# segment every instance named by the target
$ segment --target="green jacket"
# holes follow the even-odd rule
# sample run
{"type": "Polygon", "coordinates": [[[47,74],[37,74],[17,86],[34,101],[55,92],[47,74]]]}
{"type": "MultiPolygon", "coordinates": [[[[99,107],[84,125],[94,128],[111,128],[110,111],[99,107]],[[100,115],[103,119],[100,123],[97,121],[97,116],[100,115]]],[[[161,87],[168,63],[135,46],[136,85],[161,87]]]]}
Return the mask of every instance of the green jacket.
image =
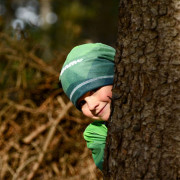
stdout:
{"type": "Polygon", "coordinates": [[[87,126],[87,127],[84,132],[83,136],[87,143],[87,147],[92,151],[92,156],[95,163],[97,167],[101,170],[103,169],[104,153],[104,149],[106,144],[107,128],[103,121],[94,121],[94,122],[87,126]]]}

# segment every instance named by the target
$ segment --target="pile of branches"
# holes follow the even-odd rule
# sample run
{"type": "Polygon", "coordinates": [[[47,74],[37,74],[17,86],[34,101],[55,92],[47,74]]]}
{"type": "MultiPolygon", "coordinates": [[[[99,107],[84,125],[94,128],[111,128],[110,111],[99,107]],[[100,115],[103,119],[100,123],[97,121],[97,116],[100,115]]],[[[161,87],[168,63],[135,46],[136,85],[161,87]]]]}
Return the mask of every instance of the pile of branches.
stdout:
{"type": "Polygon", "coordinates": [[[87,148],[82,136],[83,131],[90,121],[83,116],[73,106],[68,100],[64,94],[60,85],[58,85],[58,79],[59,73],[56,67],[60,68],[65,55],[58,54],[51,62],[51,66],[43,61],[37,54],[38,47],[30,47],[26,41],[20,40],[21,41],[14,40],[5,34],[0,34],[0,110],[0,179],[12,180],[32,180],[41,179],[46,180],[71,179],[76,180],[85,179],[89,180],[102,179],[102,174],[94,165],[90,152],[87,148]]]}

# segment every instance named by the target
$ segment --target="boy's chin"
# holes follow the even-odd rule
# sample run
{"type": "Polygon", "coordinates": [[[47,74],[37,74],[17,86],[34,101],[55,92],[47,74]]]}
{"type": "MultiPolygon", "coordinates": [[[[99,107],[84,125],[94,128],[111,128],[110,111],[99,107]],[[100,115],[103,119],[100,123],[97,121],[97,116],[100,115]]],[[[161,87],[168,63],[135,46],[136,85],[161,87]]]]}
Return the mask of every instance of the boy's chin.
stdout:
{"type": "Polygon", "coordinates": [[[110,116],[110,113],[107,114],[103,117],[102,118],[103,121],[108,121],[110,116]]]}
{"type": "Polygon", "coordinates": [[[109,115],[107,116],[95,118],[94,119],[102,121],[108,121],[109,119],[109,115]]]}

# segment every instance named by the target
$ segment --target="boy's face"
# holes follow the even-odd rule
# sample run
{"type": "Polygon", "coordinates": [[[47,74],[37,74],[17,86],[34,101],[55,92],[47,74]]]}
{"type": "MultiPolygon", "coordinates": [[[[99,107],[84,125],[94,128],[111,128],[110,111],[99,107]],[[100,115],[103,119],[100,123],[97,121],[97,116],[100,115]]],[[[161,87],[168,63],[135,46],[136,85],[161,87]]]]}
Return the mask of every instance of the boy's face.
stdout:
{"type": "Polygon", "coordinates": [[[99,88],[95,90],[90,91],[83,95],[78,101],[79,106],[80,106],[82,111],[84,115],[90,118],[98,120],[102,120],[107,121],[109,118],[111,109],[110,111],[110,109],[112,94],[112,85],[107,85],[109,86],[104,86],[99,88]]]}

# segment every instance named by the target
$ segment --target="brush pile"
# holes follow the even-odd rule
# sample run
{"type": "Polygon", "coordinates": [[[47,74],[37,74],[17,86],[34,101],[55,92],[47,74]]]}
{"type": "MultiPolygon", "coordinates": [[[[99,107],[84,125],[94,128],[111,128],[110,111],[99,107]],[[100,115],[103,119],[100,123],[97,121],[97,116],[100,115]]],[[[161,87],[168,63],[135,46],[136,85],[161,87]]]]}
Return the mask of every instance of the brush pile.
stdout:
{"type": "Polygon", "coordinates": [[[95,166],[92,159],[90,151],[87,149],[86,144],[82,136],[84,130],[91,121],[86,118],[77,110],[73,106],[68,100],[64,94],[58,82],[59,71],[66,54],[57,54],[55,58],[51,61],[51,65],[42,60],[38,55],[38,47],[30,47],[26,41],[17,41],[4,34],[0,34],[0,179],[3,180],[57,180],[78,180],[82,179],[91,180],[102,179],[102,174],[95,166]]]}

